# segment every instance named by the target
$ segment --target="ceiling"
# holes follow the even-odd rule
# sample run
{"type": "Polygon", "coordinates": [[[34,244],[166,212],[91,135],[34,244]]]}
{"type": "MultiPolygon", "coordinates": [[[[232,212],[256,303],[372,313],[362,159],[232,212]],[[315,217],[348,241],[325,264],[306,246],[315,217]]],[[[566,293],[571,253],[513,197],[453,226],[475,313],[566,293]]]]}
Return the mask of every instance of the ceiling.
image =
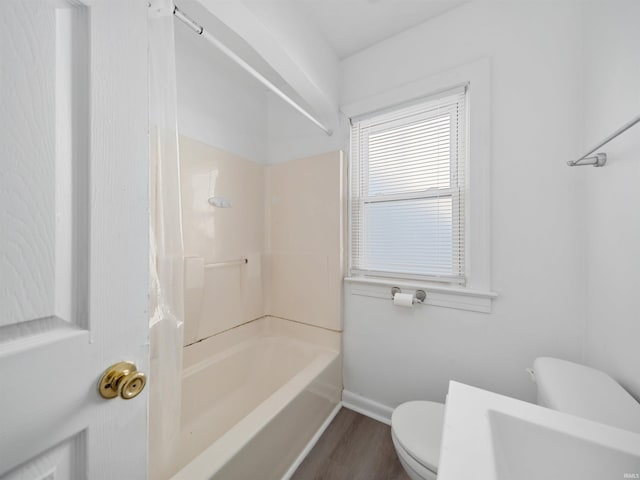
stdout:
{"type": "Polygon", "coordinates": [[[340,59],[350,56],[366,48],[471,0],[293,0],[317,27],[340,59]]]}

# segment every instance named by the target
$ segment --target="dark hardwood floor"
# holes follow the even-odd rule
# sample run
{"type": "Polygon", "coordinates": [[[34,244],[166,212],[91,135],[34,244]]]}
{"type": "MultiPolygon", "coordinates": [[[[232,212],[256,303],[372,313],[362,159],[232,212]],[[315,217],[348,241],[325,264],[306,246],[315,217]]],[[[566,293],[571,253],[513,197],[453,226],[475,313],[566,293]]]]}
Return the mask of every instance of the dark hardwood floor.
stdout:
{"type": "Polygon", "coordinates": [[[293,475],[292,480],[409,480],[398,459],[393,445],[389,426],[348,409],[342,408],[306,458],[293,475]]]}

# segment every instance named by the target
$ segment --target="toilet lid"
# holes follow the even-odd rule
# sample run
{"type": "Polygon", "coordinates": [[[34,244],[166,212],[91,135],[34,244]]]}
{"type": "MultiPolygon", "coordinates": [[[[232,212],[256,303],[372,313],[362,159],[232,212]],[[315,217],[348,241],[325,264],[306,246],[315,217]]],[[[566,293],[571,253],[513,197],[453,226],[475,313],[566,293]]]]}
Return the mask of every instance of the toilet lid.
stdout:
{"type": "Polygon", "coordinates": [[[433,472],[437,473],[445,411],[445,404],[427,401],[412,401],[399,405],[392,414],[392,430],[398,442],[415,460],[433,472]]]}

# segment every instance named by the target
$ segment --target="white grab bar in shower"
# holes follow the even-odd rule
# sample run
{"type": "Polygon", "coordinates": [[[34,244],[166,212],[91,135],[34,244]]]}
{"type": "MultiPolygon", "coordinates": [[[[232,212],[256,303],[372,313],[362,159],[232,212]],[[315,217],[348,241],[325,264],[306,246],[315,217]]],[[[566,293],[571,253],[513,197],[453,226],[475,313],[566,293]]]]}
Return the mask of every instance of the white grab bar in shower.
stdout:
{"type": "Polygon", "coordinates": [[[206,263],[204,266],[205,269],[215,268],[229,266],[247,264],[248,262],[248,258],[243,258],[234,260],[219,262],[210,263],[206,263]]]}

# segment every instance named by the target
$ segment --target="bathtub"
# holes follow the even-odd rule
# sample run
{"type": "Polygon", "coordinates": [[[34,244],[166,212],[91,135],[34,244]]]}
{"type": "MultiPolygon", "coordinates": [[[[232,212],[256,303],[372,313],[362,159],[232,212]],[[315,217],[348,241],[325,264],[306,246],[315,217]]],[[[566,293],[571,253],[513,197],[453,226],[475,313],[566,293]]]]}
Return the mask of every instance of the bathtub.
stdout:
{"type": "Polygon", "coordinates": [[[337,411],[341,393],[340,333],[272,317],[264,317],[185,348],[182,393],[181,431],[170,470],[173,480],[238,479],[280,479],[287,474],[320,427],[337,411]]]}

